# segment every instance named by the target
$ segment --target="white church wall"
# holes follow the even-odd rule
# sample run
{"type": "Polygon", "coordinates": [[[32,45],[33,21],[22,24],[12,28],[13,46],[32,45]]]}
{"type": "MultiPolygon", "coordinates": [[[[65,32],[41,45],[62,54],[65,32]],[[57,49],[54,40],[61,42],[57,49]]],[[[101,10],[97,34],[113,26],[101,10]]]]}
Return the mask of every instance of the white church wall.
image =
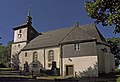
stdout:
{"type": "Polygon", "coordinates": [[[23,42],[21,43],[16,43],[12,44],[12,48],[11,53],[12,55],[16,53],[19,53],[23,47],[27,44],[27,42],[23,42]]]}
{"type": "Polygon", "coordinates": [[[64,66],[69,65],[73,65],[74,67],[74,77],[76,75],[80,77],[88,77],[93,76],[97,77],[98,75],[98,63],[97,56],[85,56],[81,57],[75,57],[67,58],[63,58],[63,75],[66,75],[66,67],[64,66]]]}
{"type": "Polygon", "coordinates": [[[42,49],[38,49],[40,50],[34,50],[22,51],[19,57],[20,57],[20,62],[21,62],[20,66],[21,66],[23,70],[25,62],[26,61],[27,61],[29,65],[33,62],[33,53],[36,52],[37,52],[38,56],[38,60],[42,65],[44,68],[44,50],[42,49]],[[27,56],[24,55],[27,53],[27,56]]]}
{"type": "MultiPolygon", "coordinates": [[[[20,62],[20,66],[22,70],[23,70],[25,62],[26,61],[27,61],[29,65],[33,62],[33,53],[36,52],[38,53],[38,60],[40,64],[41,64],[43,68],[47,69],[51,69],[51,67],[48,67],[48,64],[52,64],[52,62],[48,62],[48,54],[49,50],[53,50],[54,52],[54,61],[56,61],[56,64],[59,69],[59,65],[60,61],[59,63],[60,59],[59,60],[60,56],[59,58],[60,54],[60,48],[58,47],[51,47],[49,48],[42,49],[30,50],[26,51],[22,51],[19,56],[20,62]],[[25,53],[27,53],[27,55],[25,58],[25,53]],[[45,57],[45,58],[44,59],[44,57],[45,57]]],[[[38,70],[37,68],[36,70],[38,70]]]]}
{"type": "Polygon", "coordinates": [[[28,33],[27,29],[28,30],[27,26],[26,28],[22,28],[18,30],[15,30],[14,33],[14,42],[27,41],[27,31],[28,33]],[[22,35],[19,36],[20,33],[22,35]],[[21,33],[20,32],[21,29],[21,33]]]}
{"type": "Polygon", "coordinates": [[[106,53],[104,59],[105,57],[105,73],[109,73],[115,71],[115,62],[113,54],[108,53],[107,55],[106,53]]]}
{"type": "Polygon", "coordinates": [[[26,44],[26,42],[24,42],[22,43],[12,44],[11,55],[11,65],[12,63],[11,67],[13,68],[17,68],[13,66],[18,66],[20,61],[19,60],[19,54],[21,50],[26,44]]]}
{"type": "Polygon", "coordinates": [[[49,48],[46,48],[45,51],[45,58],[46,62],[45,60],[46,64],[45,63],[46,67],[45,65],[46,69],[51,69],[51,65],[49,68],[49,64],[52,64],[52,62],[49,62],[48,59],[48,52],[51,50],[55,51],[54,52],[54,61],[56,61],[56,64],[57,68],[60,68],[60,47],[53,47],[49,48]]]}
{"type": "Polygon", "coordinates": [[[98,66],[99,70],[99,73],[107,73],[111,72],[115,69],[114,66],[115,68],[115,63],[113,54],[111,54],[110,47],[102,44],[98,44],[97,46],[98,58],[98,62],[99,68],[98,66]],[[105,47],[107,51],[104,52],[103,49],[105,49],[105,47]]]}

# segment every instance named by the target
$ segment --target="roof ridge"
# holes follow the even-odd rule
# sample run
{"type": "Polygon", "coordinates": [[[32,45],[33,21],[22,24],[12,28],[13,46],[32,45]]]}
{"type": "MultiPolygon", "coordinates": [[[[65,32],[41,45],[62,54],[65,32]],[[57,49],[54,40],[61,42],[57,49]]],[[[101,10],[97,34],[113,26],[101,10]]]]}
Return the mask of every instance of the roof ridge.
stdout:
{"type": "MultiPolygon", "coordinates": [[[[92,36],[88,34],[85,30],[86,29],[81,28],[83,27],[81,26],[78,28],[81,29],[85,32],[86,35],[92,37],[92,36]]],[[[85,36],[84,36],[84,37],[88,38],[85,36]]],[[[88,23],[87,25],[89,25],[88,23]]]]}
{"type": "Polygon", "coordinates": [[[70,34],[75,28],[75,27],[71,29],[71,31],[66,34],[65,37],[64,36],[62,40],[61,38],[60,44],[66,37],[66,36],[70,34]]]}
{"type": "Polygon", "coordinates": [[[87,24],[81,25],[82,28],[82,26],[93,25],[97,25],[94,23],[91,23],[87,24]]]}
{"type": "Polygon", "coordinates": [[[96,26],[94,23],[90,23],[92,24],[88,24],[81,26],[81,29],[85,30],[85,33],[89,36],[93,36],[91,34],[87,33],[87,31],[83,28],[86,27],[88,25],[94,25],[94,26],[97,31],[96,26]]]}
{"type": "Polygon", "coordinates": [[[67,27],[63,28],[57,28],[52,30],[52,29],[47,31],[41,32],[39,33],[43,33],[55,31],[65,29],[74,28],[72,27],[67,27]]]}
{"type": "MultiPolygon", "coordinates": [[[[79,27],[74,27],[71,29],[72,30],[68,32],[65,36],[65,37],[62,38],[60,42],[61,43],[71,32],[76,28],[78,28],[80,32],[82,29],[86,35],[90,37],[93,37],[91,36],[87,33],[86,32],[85,30],[81,28],[83,26],[77,26],[79,27]]],[[[89,38],[85,36],[83,36],[86,38],[89,38]]],[[[83,34],[82,33],[82,35],[83,35],[83,34]]]]}
{"type": "MultiPolygon", "coordinates": [[[[104,40],[105,42],[104,37],[99,30],[96,25],[97,24],[92,23],[94,24],[86,24],[89,25],[94,25],[94,29],[96,30],[98,35],[99,35],[99,37],[104,43],[104,40]]],[[[93,35],[89,33],[88,33],[87,34],[91,36],[93,35]]],[[[83,27],[84,27],[86,26],[81,27],[86,31],[83,27]]]]}

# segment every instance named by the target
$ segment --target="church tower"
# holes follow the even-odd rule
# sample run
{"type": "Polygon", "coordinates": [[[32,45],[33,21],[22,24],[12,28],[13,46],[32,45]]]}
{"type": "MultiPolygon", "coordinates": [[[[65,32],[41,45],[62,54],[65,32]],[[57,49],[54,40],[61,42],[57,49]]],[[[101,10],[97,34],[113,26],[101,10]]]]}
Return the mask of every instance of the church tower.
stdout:
{"type": "Polygon", "coordinates": [[[19,55],[21,51],[22,48],[34,38],[39,34],[32,26],[32,17],[30,15],[30,8],[28,11],[28,16],[26,18],[26,22],[25,23],[14,28],[13,27],[14,34],[14,38],[12,46],[11,55],[11,64],[12,68],[17,68],[18,70],[19,66],[19,55]]]}

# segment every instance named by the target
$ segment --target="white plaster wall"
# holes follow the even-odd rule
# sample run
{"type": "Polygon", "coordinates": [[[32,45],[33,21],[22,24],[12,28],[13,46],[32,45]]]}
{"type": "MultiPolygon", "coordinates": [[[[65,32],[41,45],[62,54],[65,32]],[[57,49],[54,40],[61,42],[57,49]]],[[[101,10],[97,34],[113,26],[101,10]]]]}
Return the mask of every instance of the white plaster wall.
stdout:
{"type": "Polygon", "coordinates": [[[113,54],[108,54],[110,53],[106,54],[105,55],[105,73],[109,73],[114,71],[115,69],[115,62],[113,54]]]}
{"type": "Polygon", "coordinates": [[[111,67],[110,65],[112,71],[115,71],[115,59],[113,54],[109,54],[111,55],[110,59],[111,63],[111,67]]]}
{"type": "Polygon", "coordinates": [[[12,48],[11,53],[12,55],[16,53],[19,53],[23,47],[28,43],[26,42],[21,42],[23,43],[18,43],[12,44],[12,48]],[[21,46],[18,46],[19,45],[21,46]]]}
{"type": "Polygon", "coordinates": [[[11,49],[11,63],[14,64],[16,63],[17,66],[19,64],[19,59],[18,58],[19,58],[19,54],[22,48],[24,47],[27,43],[26,42],[23,42],[23,43],[12,44],[12,49],[11,49]],[[19,47],[18,45],[20,45],[19,47]],[[17,57],[18,57],[18,58],[17,57]]]}
{"type": "Polygon", "coordinates": [[[74,57],[70,58],[72,61],[69,60],[69,58],[63,58],[63,75],[65,75],[66,71],[65,65],[74,65],[74,74],[75,76],[75,72],[76,72],[78,76],[82,77],[83,76],[88,77],[92,76],[96,76],[97,78],[98,74],[98,67],[97,62],[98,64],[97,56],[85,56],[81,57],[74,57]]]}
{"type": "Polygon", "coordinates": [[[60,47],[52,47],[54,48],[50,47],[52,48],[46,48],[45,51],[45,56],[46,62],[45,60],[46,64],[45,63],[46,67],[45,65],[46,69],[50,69],[52,68],[48,67],[48,63],[52,63],[53,62],[49,62],[48,59],[48,54],[49,50],[53,50],[54,52],[54,61],[56,61],[56,64],[57,68],[60,68],[60,47]]]}
{"type": "Polygon", "coordinates": [[[28,50],[28,51],[23,51],[21,52],[19,57],[20,58],[20,66],[23,69],[24,68],[24,64],[26,60],[28,62],[28,64],[31,64],[33,60],[33,53],[36,52],[38,53],[38,60],[42,64],[43,68],[45,68],[45,69],[52,69],[50,67],[48,67],[48,63],[52,63],[52,62],[48,62],[48,52],[49,52],[49,50],[53,50],[54,51],[54,61],[56,61],[57,67],[59,68],[60,64],[59,65],[60,57],[59,56],[60,56],[60,48],[59,47],[51,47],[52,48],[38,49],[38,50],[28,50]],[[27,57],[25,57],[25,53],[27,53],[27,57]],[[44,58],[44,55],[45,55],[45,58],[44,58]],[[44,66],[44,63],[45,63],[45,66],[44,66]],[[44,52],[46,52],[44,53],[44,52]],[[45,59],[45,60],[44,60],[45,59]]]}
{"type": "Polygon", "coordinates": [[[21,52],[19,58],[20,56],[20,66],[23,70],[25,61],[27,61],[29,65],[30,64],[33,62],[33,53],[36,52],[38,53],[38,60],[43,66],[44,68],[44,50],[42,49],[38,50],[34,50],[24,51],[21,52]],[[27,53],[27,57],[25,57],[25,53],[27,53]]]}
{"type": "Polygon", "coordinates": [[[108,73],[113,71],[114,69],[115,71],[115,63],[113,54],[111,54],[110,47],[105,45],[99,44],[97,45],[98,59],[98,63],[99,67],[98,65],[99,71],[99,73],[108,73]],[[105,53],[100,49],[104,49],[102,48],[106,48],[108,52],[106,53],[105,53]]]}
{"type": "Polygon", "coordinates": [[[14,42],[27,41],[27,32],[28,28],[26,27],[27,28],[22,28],[18,30],[15,30],[14,33],[14,42]],[[22,37],[20,38],[18,38],[18,34],[22,34],[22,37]],[[21,30],[21,33],[19,33],[19,30],[21,30]]]}

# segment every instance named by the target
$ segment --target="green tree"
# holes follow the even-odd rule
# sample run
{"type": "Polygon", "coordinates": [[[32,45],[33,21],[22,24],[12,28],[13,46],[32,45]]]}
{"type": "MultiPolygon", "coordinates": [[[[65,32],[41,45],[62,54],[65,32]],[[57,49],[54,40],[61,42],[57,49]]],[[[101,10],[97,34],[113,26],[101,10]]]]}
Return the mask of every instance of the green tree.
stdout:
{"type": "Polygon", "coordinates": [[[7,45],[6,47],[5,45],[5,49],[4,60],[6,66],[9,66],[11,59],[11,53],[12,41],[9,41],[7,45]]]}
{"type": "MultiPolygon", "coordinates": [[[[7,67],[9,67],[10,62],[11,58],[11,51],[12,41],[9,41],[7,45],[8,46],[4,46],[0,45],[0,65],[5,65],[7,67]]],[[[1,67],[2,67],[3,66],[1,66],[1,67]]]]}
{"type": "Polygon", "coordinates": [[[99,24],[100,23],[104,26],[110,25],[111,27],[112,25],[115,26],[114,31],[114,33],[120,33],[120,1],[118,0],[87,0],[85,5],[85,9],[89,17],[90,17],[95,20],[95,23],[99,24]]]}

